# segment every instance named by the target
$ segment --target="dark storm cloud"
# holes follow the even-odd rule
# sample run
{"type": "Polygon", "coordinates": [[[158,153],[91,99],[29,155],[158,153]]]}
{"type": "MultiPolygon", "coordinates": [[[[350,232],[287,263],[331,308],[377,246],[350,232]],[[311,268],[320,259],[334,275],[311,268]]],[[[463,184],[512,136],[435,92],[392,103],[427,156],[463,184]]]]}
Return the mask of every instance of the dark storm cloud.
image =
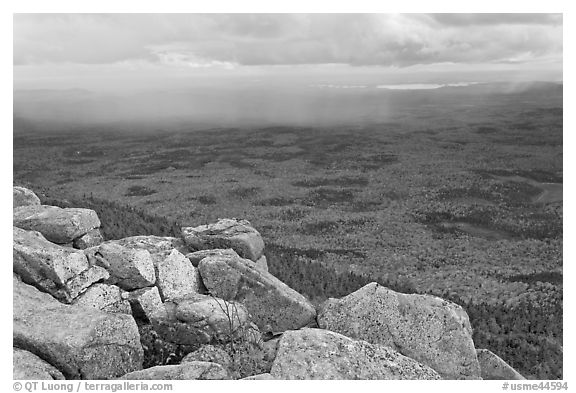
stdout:
{"type": "Polygon", "coordinates": [[[399,66],[448,62],[453,63],[520,63],[562,58],[562,16],[538,14],[267,14],[135,14],[33,15],[15,15],[14,24],[14,63],[18,65],[59,63],[102,64],[144,62],[165,66],[198,67],[221,67],[318,64],[333,64],[399,66]]]}

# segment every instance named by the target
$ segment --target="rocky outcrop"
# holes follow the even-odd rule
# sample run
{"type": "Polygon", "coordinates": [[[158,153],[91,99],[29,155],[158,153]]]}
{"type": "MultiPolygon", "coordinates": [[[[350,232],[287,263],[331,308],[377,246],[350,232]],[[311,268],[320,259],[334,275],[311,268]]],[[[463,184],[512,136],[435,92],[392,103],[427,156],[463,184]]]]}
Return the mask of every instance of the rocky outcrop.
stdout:
{"type": "Polygon", "coordinates": [[[77,249],[85,249],[96,246],[100,244],[104,241],[101,233],[99,229],[92,229],[85,234],[73,240],[73,247],[77,249]]]}
{"type": "Polygon", "coordinates": [[[138,236],[103,242],[96,213],[87,209],[65,209],[43,205],[30,190],[14,187],[13,269],[14,273],[13,306],[14,379],[104,379],[121,377],[125,379],[234,379],[254,375],[243,379],[506,379],[524,379],[521,375],[489,350],[475,350],[468,315],[458,305],[433,296],[400,294],[373,283],[341,299],[330,299],[322,305],[317,316],[315,307],[304,297],[269,273],[261,235],[245,220],[221,219],[217,223],[182,229],[183,237],[138,236]],[[162,353],[162,364],[166,363],[165,354],[189,353],[179,365],[157,366],[142,370],[144,344],[148,361],[162,353]],[[227,353],[232,344],[234,358],[227,353]]]}
{"type": "Polygon", "coordinates": [[[48,241],[38,232],[24,230],[13,227],[13,270],[27,283],[32,285],[62,301],[69,303],[93,283],[109,278],[108,272],[103,268],[96,266],[91,266],[85,255],[81,252],[65,247],[59,246],[48,241]]]}
{"type": "Polygon", "coordinates": [[[105,268],[110,275],[108,283],[116,285],[126,290],[132,290],[154,285],[156,281],[156,276],[151,255],[147,250],[135,249],[131,249],[112,242],[110,243],[106,242],[96,247],[91,248],[84,251],[88,257],[92,265],[96,265],[105,268]]]}
{"type": "Polygon", "coordinates": [[[175,365],[157,366],[142,370],[129,373],[119,378],[125,380],[222,380],[231,379],[226,369],[219,364],[215,363],[194,361],[175,365]]]}
{"type": "Polygon", "coordinates": [[[196,293],[203,292],[203,285],[198,271],[182,253],[174,249],[163,259],[158,259],[155,265],[158,279],[157,283],[161,296],[164,301],[177,298],[196,293]]]}
{"type": "Polygon", "coordinates": [[[113,378],[142,368],[143,353],[136,324],[131,316],[120,314],[112,314],[85,307],[65,305],[33,287],[13,279],[13,341],[14,345],[37,355],[58,369],[69,379],[104,379],[113,378]]]}
{"type": "Polygon", "coordinates": [[[451,302],[436,297],[425,295],[408,295],[395,292],[375,283],[372,283],[341,299],[330,299],[320,307],[317,320],[320,327],[334,331],[356,339],[363,339],[375,344],[381,344],[392,348],[409,357],[429,366],[438,372],[444,379],[480,379],[480,370],[472,338],[472,331],[467,314],[461,307],[451,302]]]}
{"type": "Polygon", "coordinates": [[[186,227],[182,228],[182,232],[185,243],[193,250],[197,250],[231,248],[242,257],[256,262],[263,254],[264,244],[260,233],[251,226],[250,222],[246,220],[228,219],[219,219],[217,223],[208,224],[196,227],[186,227]]]}
{"type": "Polygon", "coordinates": [[[133,317],[143,320],[148,321],[153,313],[162,306],[162,301],[157,287],[149,287],[123,293],[123,298],[127,300],[131,306],[133,317]]]}
{"type": "Polygon", "coordinates": [[[118,313],[131,314],[131,310],[130,303],[123,299],[123,294],[121,289],[117,286],[100,283],[97,283],[88,288],[85,292],[78,296],[73,302],[74,305],[86,307],[90,307],[107,312],[118,313]]]}
{"type": "Polygon", "coordinates": [[[270,373],[276,379],[380,379],[441,379],[434,370],[387,347],[373,344],[363,341],[356,341],[337,333],[319,329],[304,328],[300,330],[285,332],[280,340],[278,351],[270,373]]]}
{"type": "Polygon", "coordinates": [[[477,355],[480,366],[482,379],[487,380],[525,380],[524,377],[502,359],[492,352],[486,349],[477,349],[477,355]]]}
{"type": "Polygon", "coordinates": [[[13,208],[16,208],[24,206],[37,206],[41,204],[40,200],[35,193],[28,189],[23,187],[13,186],[13,208]]]}
{"type": "Polygon", "coordinates": [[[93,210],[80,208],[67,208],[63,209],[55,206],[37,205],[31,205],[15,208],[13,211],[13,225],[26,230],[31,230],[40,232],[46,239],[54,243],[61,244],[71,243],[75,239],[84,235],[93,229],[100,227],[100,221],[97,215],[93,210]]]}
{"type": "Polygon", "coordinates": [[[30,352],[17,348],[13,348],[13,380],[61,380],[65,379],[61,372],[57,369],[37,356],[30,352]]]}
{"type": "Polygon", "coordinates": [[[315,319],[316,311],[314,306],[303,296],[270,274],[256,269],[254,262],[239,257],[219,256],[211,256],[201,260],[198,267],[204,284],[211,294],[227,300],[234,300],[244,305],[250,314],[253,321],[263,333],[282,331],[299,328],[305,326],[315,319]]]}
{"type": "Polygon", "coordinates": [[[229,302],[206,295],[194,294],[181,299],[174,299],[166,302],[152,314],[150,319],[154,329],[163,340],[182,345],[206,344],[216,340],[228,341],[248,321],[248,314],[242,305],[234,302],[229,302]]]}

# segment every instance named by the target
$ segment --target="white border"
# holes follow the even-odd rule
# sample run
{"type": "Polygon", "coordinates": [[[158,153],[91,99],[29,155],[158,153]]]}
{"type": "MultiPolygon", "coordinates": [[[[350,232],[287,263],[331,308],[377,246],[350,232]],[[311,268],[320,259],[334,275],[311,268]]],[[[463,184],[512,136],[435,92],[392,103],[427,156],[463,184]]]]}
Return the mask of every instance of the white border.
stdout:
{"type": "MultiPolygon", "coordinates": [[[[571,150],[574,146],[573,85],[572,76],[574,53],[574,46],[570,38],[576,36],[574,26],[576,22],[572,15],[569,1],[554,0],[523,2],[485,0],[474,3],[463,1],[429,0],[392,2],[388,1],[358,0],[336,3],[300,0],[277,2],[257,0],[163,1],[142,1],[102,0],[89,2],[74,0],[35,0],[3,2],[0,23],[2,30],[0,37],[2,44],[2,106],[1,131],[3,192],[2,197],[2,244],[3,276],[5,283],[10,282],[9,266],[11,231],[8,225],[11,219],[11,201],[8,178],[12,179],[12,56],[12,13],[17,12],[108,12],[143,12],[147,13],[194,12],[308,12],[530,12],[564,12],[564,86],[565,90],[564,121],[564,145],[566,153],[564,157],[564,194],[569,197],[564,198],[564,234],[566,247],[564,251],[565,302],[564,333],[564,373],[569,389],[573,389],[570,370],[574,370],[574,341],[571,335],[574,292],[570,284],[575,275],[572,263],[576,260],[572,241],[573,237],[574,211],[573,207],[574,183],[571,169],[575,167],[571,150]]],[[[234,391],[238,390],[263,391],[269,392],[271,388],[282,391],[303,390],[325,391],[359,389],[372,389],[369,391],[418,391],[440,389],[444,392],[480,391],[485,392],[501,392],[502,383],[494,381],[443,381],[435,382],[403,381],[353,382],[348,381],[330,382],[325,381],[283,382],[266,381],[245,383],[236,381],[208,382],[200,381],[194,382],[174,381],[175,391],[182,392],[189,391],[193,383],[193,389],[234,391]]],[[[12,391],[11,350],[11,325],[6,311],[2,323],[2,374],[5,391],[12,391]]],[[[8,300],[12,295],[8,284],[2,286],[2,299],[6,300],[4,307],[11,310],[8,300]]]]}

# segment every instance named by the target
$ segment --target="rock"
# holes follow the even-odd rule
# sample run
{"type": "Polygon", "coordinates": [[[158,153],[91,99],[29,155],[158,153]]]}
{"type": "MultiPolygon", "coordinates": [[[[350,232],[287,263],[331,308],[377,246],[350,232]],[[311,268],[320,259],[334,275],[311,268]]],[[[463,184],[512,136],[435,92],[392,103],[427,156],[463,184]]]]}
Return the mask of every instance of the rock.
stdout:
{"type": "Polygon", "coordinates": [[[66,284],[70,292],[76,299],[77,295],[75,294],[80,294],[86,290],[91,284],[108,279],[109,275],[107,271],[103,268],[98,266],[90,266],[89,268],[81,273],[70,280],[66,284]]]}
{"type": "Polygon", "coordinates": [[[13,186],[13,208],[17,208],[23,206],[36,206],[41,205],[40,200],[35,193],[28,189],[23,187],[13,186]]]}
{"type": "Polygon", "coordinates": [[[267,367],[269,371],[270,370],[277,355],[278,348],[279,346],[280,338],[274,338],[263,343],[264,359],[267,363],[267,367]]]}
{"type": "Polygon", "coordinates": [[[133,237],[128,237],[117,240],[111,241],[128,248],[145,249],[154,257],[155,254],[167,251],[170,252],[174,249],[176,249],[182,253],[185,254],[190,251],[182,239],[173,237],[147,236],[131,236],[133,237]]]}
{"type": "Polygon", "coordinates": [[[152,314],[150,320],[154,329],[163,340],[183,345],[207,344],[213,341],[227,341],[232,337],[236,337],[236,334],[247,321],[248,315],[245,308],[240,304],[233,302],[225,302],[224,300],[205,295],[193,294],[181,299],[175,299],[166,302],[152,314]]]}
{"type": "Polygon", "coordinates": [[[147,250],[135,249],[131,249],[112,242],[112,243],[107,242],[98,246],[84,250],[92,264],[100,266],[106,269],[110,275],[109,283],[117,285],[123,289],[128,290],[137,289],[149,286],[154,285],[156,281],[156,276],[151,255],[147,250]]]}
{"type": "Polygon", "coordinates": [[[59,370],[30,352],[17,348],[13,348],[13,380],[64,380],[65,378],[59,370]]]}
{"type": "Polygon", "coordinates": [[[85,249],[96,246],[100,245],[104,240],[101,233],[99,229],[92,229],[82,236],[75,239],[72,244],[74,248],[79,249],[85,249]]]}
{"type": "Polygon", "coordinates": [[[228,354],[223,348],[212,345],[204,345],[199,349],[186,355],[180,362],[183,363],[195,361],[210,362],[219,364],[223,366],[226,370],[230,371],[232,364],[232,358],[228,354]]]}
{"type": "Polygon", "coordinates": [[[235,257],[239,256],[234,250],[230,249],[209,249],[207,250],[202,250],[191,253],[186,254],[186,258],[189,259],[193,266],[198,267],[200,261],[205,258],[211,256],[235,257]]]}
{"type": "Polygon", "coordinates": [[[203,285],[198,271],[182,253],[174,249],[164,260],[156,264],[156,268],[158,279],[157,283],[161,296],[164,301],[175,298],[179,298],[189,294],[198,293],[203,290],[203,285]]]}
{"type": "Polygon", "coordinates": [[[13,227],[13,271],[17,273],[23,281],[34,286],[64,302],[69,303],[93,283],[109,278],[109,275],[105,269],[90,265],[88,260],[82,252],[59,246],[48,241],[38,232],[24,230],[13,227]]]}
{"type": "Polygon", "coordinates": [[[300,330],[285,332],[280,339],[278,351],[270,373],[275,379],[406,379],[410,380],[433,379],[440,379],[439,375],[432,369],[385,346],[371,344],[364,341],[357,341],[337,333],[320,329],[304,328],[300,330]]]}
{"type": "Polygon", "coordinates": [[[262,255],[264,247],[264,243],[259,232],[255,230],[247,220],[227,219],[219,219],[217,223],[208,224],[196,227],[186,227],[182,228],[183,237],[186,244],[189,248],[197,250],[227,248],[231,248],[238,253],[241,257],[257,261],[262,255]]]}
{"type": "Polygon", "coordinates": [[[218,256],[212,256],[200,260],[199,269],[203,282],[210,293],[223,299],[237,301],[245,306],[256,324],[263,333],[270,332],[279,332],[303,327],[315,319],[316,313],[314,306],[303,296],[267,272],[263,272],[257,269],[252,261],[238,257],[218,256]]]}
{"type": "Polygon", "coordinates": [[[175,364],[174,360],[186,354],[198,349],[200,346],[199,344],[191,345],[179,345],[172,342],[168,342],[161,338],[150,323],[141,323],[137,322],[140,334],[140,338],[144,352],[144,359],[143,368],[147,368],[162,364],[175,364]]]}
{"type": "Polygon", "coordinates": [[[218,334],[222,334],[226,335],[242,327],[248,321],[248,315],[246,309],[240,304],[205,295],[193,295],[177,301],[176,313],[175,316],[179,320],[191,323],[201,323],[210,327],[218,334]]]}
{"type": "Polygon", "coordinates": [[[69,208],[63,209],[55,206],[35,205],[30,205],[17,208],[13,210],[13,225],[26,230],[32,230],[40,232],[47,240],[59,244],[63,244],[71,242],[75,239],[87,233],[92,229],[100,227],[100,221],[95,211],[89,209],[77,208],[69,208]]]}
{"type": "Polygon", "coordinates": [[[230,379],[228,372],[220,365],[215,363],[194,361],[175,365],[157,366],[129,373],[118,379],[131,380],[223,380],[230,379]]]}
{"type": "Polygon", "coordinates": [[[480,379],[480,370],[472,338],[472,331],[467,314],[461,307],[451,302],[430,295],[409,295],[395,292],[375,283],[371,283],[353,293],[340,299],[329,299],[320,307],[317,319],[319,327],[343,334],[349,337],[387,346],[434,369],[445,379],[480,379]]]}
{"type": "Polygon", "coordinates": [[[13,280],[13,345],[33,353],[51,364],[62,372],[67,379],[103,379],[114,378],[142,367],[143,353],[137,326],[133,318],[127,315],[107,313],[92,308],[62,304],[47,294],[17,280],[13,280]]]}
{"type": "Polygon", "coordinates": [[[99,283],[97,283],[88,288],[85,292],[78,296],[73,302],[74,305],[86,307],[90,307],[107,312],[118,313],[131,314],[131,310],[130,303],[123,299],[121,289],[117,286],[99,283]]]}
{"type": "Polygon", "coordinates": [[[525,378],[502,359],[487,349],[476,349],[477,355],[480,366],[482,379],[487,380],[525,380],[525,378]]]}
{"type": "Polygon", "coordinates": [[[123,298],[128,301],[132,309],[132,313],[134,317],[143,320],[149,320],[154,311],[162,306],[162,301],[157,287],[148,287],[129,292],[123,294],[123,298]]]}
{"type": "Polygon", "coordinates": [[[263,255],[262,257],[258,259],[255,263],[256,268],[264,272],[268,272],[268,267],[267,260],[266,256],[263,255]]]}
{"type": "Polygon", "coordinates": [[[275,378],[269,373],[264,373],[252,376],[251,376],[244,378],[241,379],[243,380],[274,380],[275,378]]]}

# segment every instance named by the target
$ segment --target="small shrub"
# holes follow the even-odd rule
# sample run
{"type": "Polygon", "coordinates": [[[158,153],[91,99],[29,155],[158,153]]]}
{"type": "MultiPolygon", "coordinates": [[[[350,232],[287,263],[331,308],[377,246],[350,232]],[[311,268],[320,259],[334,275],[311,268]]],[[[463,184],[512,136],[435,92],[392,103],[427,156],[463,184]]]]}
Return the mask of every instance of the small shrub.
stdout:
{"type": "Polygon", "coordinates": [[[285,209],[284,209],[279,212],[278,212],[277,216],[280,220],[290,222],[296,221],[303,218],[307,215],[308,215],[308,210],[302,208],[297,206],[293,207],[292,207],[285,209]]]}
{"type": "Polygon", "coordinates": [[[331,186],[348,187],[361,186],[363,187],[368,185],[370,180],[366,179],[368,178],[355,176],[356,177],[348,176],[342,176],[344,177],[332,178],[320,178],[306,179],[290,183],[294,186],[298,187],[313,188],[323,186],[331,186]]]}
{"type": "Polygon", "coordinates": [[[239,187],[232,189],[229,193],[229,195],[236,198],[244,199],[255,196],[262,190],[258,187],[239,187]]]}
{"type": "Polygon", "coordinates": [[[267,368],[266,354],[264,350],[262,336],[256,325],[250,322],[243,323],[240,319],[236,303],[231,302],[213,297],[228,320],[228,330],[221,340],[221,344],[231,358],[232,362],[230,366],[232,374],[237,378],[242,378],[270,371],[267,368]]]}
{"type": "Polygon", "coordinates": [[[282,197],[273,197],[271,198],[263,199],[258,202],[259,205],[264,206],[277,206],[275,207],[288,206],[292,205],[296,202],[295,199],[282,197]]]}
{"type": "Polygon", "coordinates": [[[336,231],[340,226],[339,222],[335,221],[327,220],[313,222],[309,223],[305,223],[301,225],[301,233],[308,235],[315,235],[327,233],[336,231]]]}
{"type": "Polygon", "coordinates": [[[197,197],[196,196],[195,200],[204,205],[213,205],[217,203],[217,200],[215,196],[211,195],[202,195],[197,197]]]}
{"type": "Polygon", "coordinates": [[[179,345],[165,341],[161,338],[158,335],[151,325],[137,320],[138,328],[140,335],[140,340],[144,353],[143,368],[147,368],[160,365],[166,365],[179,364],[182,358],[187,354],[198,349],[200,345],[195,346],[187,345],[179,345]]]}
{"type": "Polygon", "coordinates": [[[128,188],[127,192],[123,195],[128,196],[146,196],[151,195],[156,193],[157,191],[144,186],[136,185],[128,188]]]}
{"type": "Polygon", "coordinates": [[[337,203],[351,203],[354,199],[354,193],[350,190],[346,190],[331,188],[319,188],[314,190],[309,193],[306,199],[307,204],[314,206],[324,206],[337,203]]]}

